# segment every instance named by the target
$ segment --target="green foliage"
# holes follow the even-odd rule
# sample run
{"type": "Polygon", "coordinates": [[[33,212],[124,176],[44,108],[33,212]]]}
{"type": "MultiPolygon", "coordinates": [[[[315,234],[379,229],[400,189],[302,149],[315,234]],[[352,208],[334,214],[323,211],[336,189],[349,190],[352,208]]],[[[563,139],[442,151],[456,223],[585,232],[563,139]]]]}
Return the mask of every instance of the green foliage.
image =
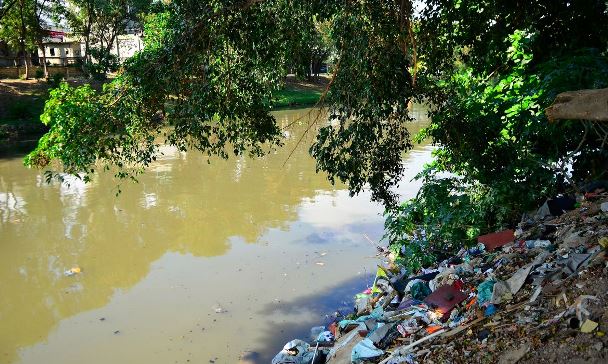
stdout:
{"type": "MultiPolygon", "coordinates": [[[[336,2],[283,0],[255,1],[185,0],[153,4],[153,14],[146,17],[146,48],[124,65],[124,72],[110,89],[82,102],[94,102],[99,111],[91,116],[102,131],[111,127],[105,124],[116,121],[123,130],[129,130],[131,121],[135,119],[139,130],[151,139],[158,138],[183,150],[194,148],[206,153],[227,157],[229,153],[259,155],[280,143],[281,132],[270,113],[272,94],[280,88],[295,49],[305,49],[308,40],[294,24],[324,26],[325,42],[329,36],[338,50],[332,91],[324,102],[330,109],[332,125],[322,128],[317,142],[311,150],[318,160],[318,169],[328,172],[332,181],[337,178],[348,182],[354,194],[370,183],[375,198],[395,202],[395,197],[388,189],[398,181],[402,168],[400,154],[411,147],[406,126],[408,98],[412,95],[412,81],[409,72],[411,54],[405,50],[407,11],[385,2],[356,1],[343,6],[336,2]],[[158,126],[161,122],[169,128],[161,130],[158,126]]],[[[68,136],[61,123],[76,122],[79,111],[58,101],[80,91],[64,89],[64,93],[51,96],[49,103],[57,106],[44,112],[49,117],[52,138],[44,140],[35,154],[56,157],[69,165],[72,171],[76,165],[86,172],[92,171],[93,164],[86,166],[83,162],[92,162],[98,157],[117,167],[129,165],[117,148],[83,148],[78,161],[70,160],[75,154],[62,155],[64,138],[77,145],[82,140],[95,139],[101,143],[108,140],[87,127],[73,130],[94,135],[68,136]]],[[[144,161],[154,157],[158,151],[153,147],[140,151],[144,161]]],[[[49,158],[33,158],[28,161],[40,161],[44,167],[49,158]]]]}
{"type": "MultiPolygon", "coordinates": [[[[16,0],[9,3],[0,13],[0,39],[17,55],[21,58],[20,62],[30,62],[31,55],[36,49],[42,45],[43,39],[48,34],[46,29],[49,29],[49,19],[53,18],[55,6],[60,0],[16,0]]],[[[26,74],[24,78],[28,78],[26,74]]]]}
{"type": "Polygon", "coordinates": [[[321,92],[314,90],[283,89],[273,93],[273,106],[276,108],[290,107],[297,106],[312,106],[318,103],[321,96],[321,92]]]}
{"type": "Polygon", "coordinates": [[[36,49],[36,42],[34,28],[35,14],[34,1],[29,1],[19,0],[14,4],[2,18],[0,24],[0,38],[10,47],[15,50],[21,50],[22,45],[26,51],[32,51],[36,49]]]}
{"type": "Polygon", "coordinates": [[[65,78],[65,75],[62,73],[58,72],[56,73],[55,73],[47,79],[47,82],[52,86],[50,87],[54,88],[58,87],[65,78]]]}
{"type": "MultiPolygon", "coordinates": [[[[50,95],[42,119],[51,129],[27,160],[30,165],[45,166],[57,158],[69,173],[92,173],[97,166],[117,167],[119,177],[133,177],[157,157],[159,144],[165,142],[181,150],[196,149],[208,155],[250,154],[260,155],[281,144],[281,131],[270,113],[273,94],[280,90],[286,72],[296,62],[308,64],[312,50],[330,46],[335,57],[330,92],[322,99],[330,117],[328,124],[308,126],[318,133],[310,151],[317,161],[317,170],[327,173],[331,181],[345,181],[353,194],[369,187],[374,199],[396,208],[398,199],[392,189],[402,176],[402,155],[412,147],[407,127],[409,102],[414,98],[432,105],[432,124],[419,137],[429,137],[438,146],[434,161],[421,176],[425,184],[416,198],[388,213],[387,236],[396,251],[404,249],[403,261],[413,271],[446,253],[473,242],[476,235],[515,223],[523,212],[537,205],[543,198],[569,187],[567,181],[601,177],[607,169],[605,147],[583,122],[548,123],[543,111],[560,91],[608,86],[608,63],[605,56],[608,42],[608,14],[605,0],[552,1],[428,0],[426,10],[414,15],[411,1],[192,0],[155,2],[145,20],[145,49],[126,62],[118,78],[98,92],[86,87],[73,88],[63,84],[50,95]]],[[[90,20],[92,1],[79,1],[90,20]]]]}
{"type": "MultiPolygon", "coordinates": [[[[582,159],[588,159],[590,154],[595,154],[595,158],[603,159],[602,153],[594,153],[600,146],[597,140],[588,140],[579,148],[585,133],[585,125],[579,122],[548,123],[543,110],[550,105],[558,93],[570,90],[608,87],[608,60],[594,50],[582,50],[536,65],[532,65],[532,55],[525,46],[534,36],[524,36],[524,32],[517,32],[511,37],[512,45],[507,49],[509,72],[495,76],[477,75],[470,69],[464,69],[441,87],[457,93],[443,103],[435,105],[435,109],[431,114],[433,123],[424,133],[441,146],[437,156],[436,168],[439,172],[446,171],[465,177],[468,182],[476,182],[496,189],[503,198],[502,203],[510,205],[515,215],[505,222],[513,222],[519,213],[537,204],[542,197],[556,192],[558,178],[565,178],[563,167],[569,163],[577,164],[582,159]],[[583,154],[575,155],[580,150],[583,154]]],[[[600,171],[574,169],[575,176],[598,179],[600,171]]]]}
{"type": "MultiPolygon", "coordinates": [[[[299,39],[292,42],[289,62],[293,71],[297,77],[305,77],[309,80],[315,74],[319,73],[320,68],[325,61],[335,61],[335,57],[336,47],[330,35],[332,25],[330,20],[321,21],[315,16],[306,18],[308,21],[304,24],[299,24],[299,39]]],[[[309,12],[315,5],[311,2],[305,10],[309,12]]]]}
{"type": "Polygon", "coordinates": [[[104,79],[107,72],[114,72],[118,70],[119,64],[119,60],[117,56],[109,52],[108,48],[95,47],[91,47],[88,54],[92,57],[92,61],[85,64],[86,71],[96,79],[104,79]]]}
{"type": "Polygon", "coordinates": [[[476,236],[516,224],[522,213],[538,206],[543,199],[563,190],[565,180],[569,178],[568,165],[575,180],[591,180],[602,177],[606,170],[607,154],[601,147],[602,140],[587,137],[586,126],[580,122],[548,123],[543,110],[550,105],[558,93],[575,89],[608,87],[608,60],[597,51],[589,49],[578,50],[567,56],[555,57],[541,64],[534,64],[530,45],[534,43],[535,35],[526,32],[518,31],[509,37],[510,45],[506,50],[508,72],[491,75],[477,74],[472,68],[463,66],[449,79],[438,86],[452,97],[433,106],[431,125],[419,135],[419,139],[430,137],[438,146],[433,163],[419,176],[424,183],[417,196],[389,213],[386,221],[387,237],[396,250],[403,249],[406,263],[412,268],[418,267],[421,256],[438,256],[437,252],[452,253],[475,242],[476,236]]]}
{"type": "Polygon", "coordinates": [[[433,82],[450,76],[456,63],[465,64],[477,74],[489,74],[496,71],[504,71],[507,57],[506,49],[510,46],[509,36],[520,30],[525,30],[536,36],[529,45],[536,64],[544,63],[553,57],[565,55],[582,48],[594,48],[605,49],[608,44],[608,28],[603,26],[608,20],[605,0],[580,0],[566,1],[544,0],[515,1],[475,0],[425,0],[426,7],[420,15],[419,47],[427,69],[421,80],[431,76],[433,82]]]}
{"type": "Polygon", "coordinates": [[[430,173],[420,177],[424,182],[416,197],[385,213],[385,239],[390,242],[390,249],[401,258],[401,264],[413,272],[454,254],[463,247],[473,246],[481,233],[497,230],[513,211],[507,206],[501,205],[501,196],[496,196],[498,192],[480,184],[467,184],[462,178],[450,177],[438,178],[430,173]]]}
{"type": "Polygon", "coordinates": [[[30,165],[47,166],[53,158],[60,160],[64,170],[68,173],[82,176],[85,180],[89,180],[92,166],[97,163],[107,169],[113,164],[114,157],[119,156],[117,177],[125,178],[137,175],[143,166],[148,165],[153,159],[151,152],[157,145],[149,131],[155,127],[146,123],[142,117],[130,113],[131,108],[136,109],[141,108],[141,104],[129,97],[119,95],[121,84],[119,80],[113,83],[104,85],[104,92],[97,92],[88,85],[73,88],[64,82],[50,92],[50,96],[45,105],[41,121],[51,129],[39,142],[38,148],[27,156],[25,162],[30,165]],[[100,123],[100,117],[104,117],[106,122],[100,123]]]}
{"type": "Polygon", "coordinates": [[[389,189],[399,180],[403,170],[401,162],[402,154],[411,148],[407,126],[409,119],[407,108],[408,102],[413,95],[412,79],[409,72],[412,63],[410,54],[404,51],[407,21],[405,10],[396,8],[391,2],[361,2],[354,2],[335,13],[331,19],[331,37],[338,46],[338,57],[331,92],[328,97],[330,125],[320,127],[315,142],[311,148],[311,154],[317,159],[317,169],[327,172],[331,181],[338,179],[347,183],[352,195],[359,192],[368,184],[374,199],[383,201],[388,205],[394,205],[397,196],[389,189]]]}
{"type": "Polygon", "coordinates": [[[229,153],[259,155],[265,152],[265,147],[280,144],[280,130],[269,112],[271,95],[282,79],[285,55],[281,47],[283,30],[277,26],[277,11],[289,11],[289,8],[267,8],[264,4],[246,9],[239,8],[240,1],[211,1],[203,2],[171,2],[166,7],[166,16],[154,17],[152,26],[162,30],[147,42],[145,50],[126,62],[125,72],[98,93],[87,86],[73,88],[66,84],[50,93],[42,119],[51,129],[41,140],[38,147],[26,160],[27,165],[47,166],[53,158],[61,161],[63,169],[70,173],[85,173],[86,179],[95,170],[94,166],[117,167],[117,177],[133,177],[155,159],[161,142],[166,142],[184,151],[193,148],[208,154],[227,157],[229,153]]]}
{"type": "Polygon", "coordinates": [[[151,0],[70,0],[56,3],[52,13],[57,20],[68,24],[72,34],[81,38],[84,44],[83,65],[83,71],[95,79],[105,79],[105,73],[116,71],[119,65],[119,58],[110,52],[116,45],[116,39],[128,31],[139,31],[139,26],[154,6],[151,0]]]}

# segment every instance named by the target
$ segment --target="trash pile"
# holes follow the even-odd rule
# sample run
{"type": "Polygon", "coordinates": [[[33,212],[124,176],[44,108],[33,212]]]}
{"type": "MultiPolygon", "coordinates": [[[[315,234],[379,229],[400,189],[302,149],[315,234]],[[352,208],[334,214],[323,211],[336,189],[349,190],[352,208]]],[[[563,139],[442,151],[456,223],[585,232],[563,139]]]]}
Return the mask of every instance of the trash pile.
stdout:
{"type": "Polygon", "coordinates": [[[435,266],[409,275],[394,263],[394,258],[387,253],[385,265],[379,265],[373,285],[355,297],[355,305],[353,314],[337,318],[327,325],[311,329],[311,341],[292,340],[272,359],[272,364],[353,363],[371,362],[385,364],[410,363],[446,363],[485,362],[514,363],[520,361],[562,361],[573,359],[588,361],[608,362],[608,338],[603,335],[608,328],[608,267],[606,256],[608,245],[608,193],[589,193],[578,203],[562,197],[547,201],[532,218],[525,216],[515,230],[506,230],[478,237],[478,246],[463,250],[435,266]]]}

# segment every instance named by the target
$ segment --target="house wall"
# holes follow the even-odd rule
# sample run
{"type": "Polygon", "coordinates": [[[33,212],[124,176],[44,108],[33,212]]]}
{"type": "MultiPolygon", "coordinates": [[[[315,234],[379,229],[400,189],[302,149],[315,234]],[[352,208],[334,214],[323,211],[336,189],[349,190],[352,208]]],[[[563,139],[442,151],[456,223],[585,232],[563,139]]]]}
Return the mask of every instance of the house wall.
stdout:
{"type": "MultiPolygon", "coordinates": [[[[67,78],[78,78],[83,77],[83,73],[81,69],[77,67],[48,66],[47,69],[50,77],[56,74],[63,74],[67,78]]],[[[25,67],[0,67],[0,79],[17,79],[25,74],[25,67]]],[[[32,66],[28,68],[28,74],[29,78],[34,78],[37,70],[43,68],[38,66],[32,66]]]]}
{"type": "Polygon", "coordinates": [[[134,55],[143,48],[143,42],[140,36],[136,34],[128,34],[124,35],[118,36],[112,49],[111,53],[117,55],[121,62],[123,62],[134,55]]]}
{"type": "MultiPolygon", "coordinates": [[[[47,65],[55,65],[64,66],[76,63],[81,56],[80,45],[78,41],[70,41],[72,42],[56,43],[46,43],[44,46],[44,55],[46,58],[47,65]]],[[[42,50],[38,49],[38,55],[41,60],[43,54],[42,50]]]]}

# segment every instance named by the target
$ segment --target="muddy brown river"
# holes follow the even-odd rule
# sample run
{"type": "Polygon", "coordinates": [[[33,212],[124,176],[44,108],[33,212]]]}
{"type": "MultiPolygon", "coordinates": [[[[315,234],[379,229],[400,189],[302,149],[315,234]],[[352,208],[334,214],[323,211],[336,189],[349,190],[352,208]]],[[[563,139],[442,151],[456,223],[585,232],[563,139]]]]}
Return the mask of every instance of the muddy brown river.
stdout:
{"type": "MultiPolygon", "coordinates": [[[[90,185],[68,178],[69,184],[46,184],[39,171],[24,169],[20,156],[0,159],[0,363],[92,364],[111,363],[235,363],[240,353],[249,350],[257,352],[265,363],[289,340],[296,337],[307,338],[310,328],[324,323],[325,315],[350,304],[352,295],[364,289],[376,264],[375,249],[368,240],[377,241],[382,237],[382,206],[371,202],[367,192],[351,198],[343,185],[332,186],[321,173],[316,175],[314,161],[308,154],[309,137],[299,143],[310,109],[275,112],[282,125],[297,124],[289,130],[285,147],[261,159],[235,158],[208,161],[197,152],[181,153],[166,146],[164,154],[136,184],[121,183],[122,194],[115,196],[117,182],[108,175],[98,175],[90,185]],[[65,275],[73,267],[75,274],[65,275]]],[[[399,191],[404,198],[413,196],[420,185],[408,181],[430,160],[431,146],[419,145],[404,157],[407,172],[399,191]]],[[[425,124],[423,110],[414,110],[421,121],[411,124],[412,134],[425,124]]]]}

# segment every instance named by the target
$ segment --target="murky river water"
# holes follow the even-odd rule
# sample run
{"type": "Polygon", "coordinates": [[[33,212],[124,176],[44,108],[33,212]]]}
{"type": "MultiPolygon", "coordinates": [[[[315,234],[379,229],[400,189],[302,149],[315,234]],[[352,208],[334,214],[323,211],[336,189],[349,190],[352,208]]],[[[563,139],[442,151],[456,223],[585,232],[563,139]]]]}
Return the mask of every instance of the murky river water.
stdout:
{"type": "MultiPolygon", "coordinates": [[[[116,198],[116,182],[103,174],[90,184],[46,185],[38,171],[25,169],[20,158],[0,159],[0,363],[94,364],[99,363],[234,363],[241,352],[253,349],[266,361],[294,336],[306,338],[309,328],[323,323],[324,315],[345,304],[353,294],[364,288],[376,264],[374,247],[365,239],[378,240],[382,234],[382,208],[364,193],[351,199],[343,185],[332,187],[322,174],[315,174],[313,161],[307,154],[309,139],[299,145],[289,160],[286,155],[296,147],[302,127],[295,127],[284,148],[262,159],[234,158],[208,162],[198,153],[181,153],[166,147],[165,154],[137,184],[122,183],[122,193],[116,198]],[[77,266],[83,272],[66,277],[64,271],[77,266]]],[[[404,158],[408,168],[400,192],[405,196],[413,196],[419,185],[407,182],[430,158],[430,146],[418,146],[404,158]]],[[[284,126],[303,116],[298,124],[306,123],[308,109],[276,112],[276,117],[284,126]]],[[[412,124],[411,132],[416,132],[424,122],[412,124]]]]}

